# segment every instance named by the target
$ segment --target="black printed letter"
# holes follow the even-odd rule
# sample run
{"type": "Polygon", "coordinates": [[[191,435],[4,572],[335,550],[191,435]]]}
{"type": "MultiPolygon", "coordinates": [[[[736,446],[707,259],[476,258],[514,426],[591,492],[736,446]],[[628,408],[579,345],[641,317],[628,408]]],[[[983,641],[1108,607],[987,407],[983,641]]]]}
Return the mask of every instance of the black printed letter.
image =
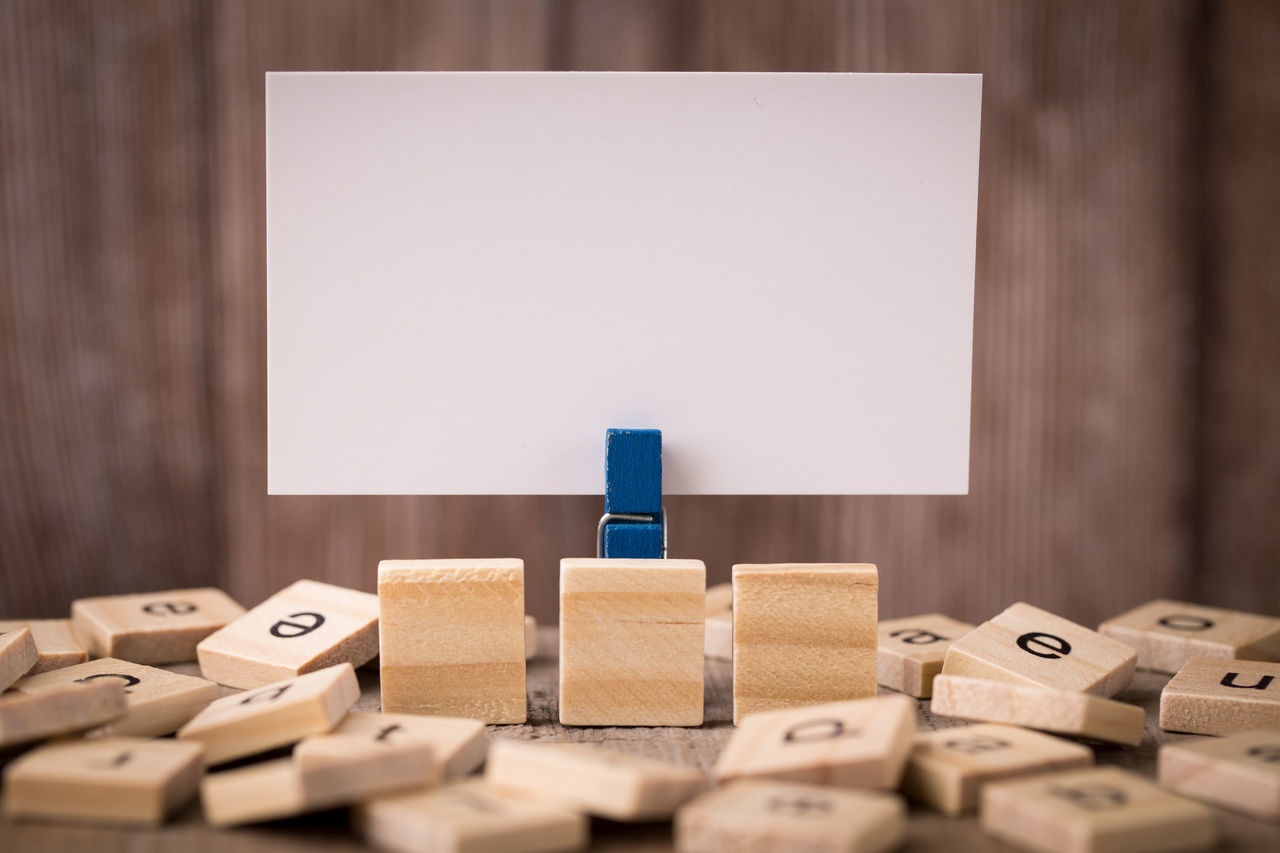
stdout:
{"type": "Polygon", "coordinates": [[[290,614],[290,619],[310,619],[310,624],[282,620],[276,623],[271,627],[270,632],[273,636],[284,638],[292,638],[302,636],[315,630],[325,622],[325,617],[318,613],[306,611],[290,614]]]}
{"type": "Polygon", "coordinates": [[[1065,639],[1046,633],[1033,632],[1021,635],[1016,642],[1019,647],[1030,654],[1044,659],[1059,659],[1071,653],[1071,646],[1065,639]],[[1033,645],[1046,651],[1037,651],[1033,645]]]}

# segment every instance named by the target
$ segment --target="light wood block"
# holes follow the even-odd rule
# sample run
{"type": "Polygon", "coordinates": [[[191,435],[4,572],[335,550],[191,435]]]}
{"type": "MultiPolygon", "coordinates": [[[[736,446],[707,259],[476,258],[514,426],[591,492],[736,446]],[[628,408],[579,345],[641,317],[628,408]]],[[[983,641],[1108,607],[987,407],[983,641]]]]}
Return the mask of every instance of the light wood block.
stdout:
{"type": "Polygon", "coordinates": [[[1099,767],[990,784],[982,790],[981,825],[986,832],[1022,849],[1052,853],[1101,853],[1105,851],[1186,851],[1211,849],[1218,840],[1215,815],[1203,805],[1168,792],[1135,773],[1113,767],[1099,767]]]}
{"type": "Polygon", "coordinates": [[[328,732],[334,728],[359,696],[359,687],[351,663],[343,663],[331,667],[244,693],[225,697],[210,704],[177,733],[179,739],[198,741],[204,745],[206,765],[211,766],[295,743],[308,735],[328,732]]]}
{"type": "Polygon", "coordinates": [[[747,716],[734,732],[715,766],[714,775],[718,782],[747,778],[768,778],[773,780],[867,788],[896,789],[913,743],[915,728],[915,702],[902,695],[887,695],[871,698],[747,716]]]}
{"type": "Polygon", "coordinates": [[[1225,609],[1158,598],[1104,622],[1098,628],[1101,633],[1139,650],[1138,667],[1175,674],[1191,656],[1270,661],[1280,660],[1280,619],[1225,609]]]}
{"type": "Polygon", "coordinates": [[[932,714],[977,722],[988,722],[1017,725],[1059,734],[1131,745],[1140,744],[1146,715],[1140,707],[1088,694],[944,674],[935,677],[931,708],[932,714]]]}
{"type": "Polygon", "coordinates": [[[251,689],[346,662],[358,668],[378,654],[378,597],[372,594],[309,580],[300,580],[280,591],[199,643],[197,653],[203,677],[232,687],[251,689]]]}
{"type": "Polygon", "coordinates": [[[195,588],[145,593],[83,598],[72,602],[71,612],[74,629],[93,656],[153,665],[196,661],[196,646],[204,639],[244,613],[244,608],[218,588],[195,588]]]}
{"type": "Polygon", "coordinates": [[[876,692],[876,639],[878,578],[876,566],[869,564],[775,564],[733,566],[733,714],[736,725],[748,714],[875,696],[876,692]]]}
{"type": "Polygon", "coordinates": [[[502,790],[560,802],[567,807],[619,821],[642,821],[669,818],[679,806],[701,793],[706,788],[706,779],[697,768],[670,764],[587,744],[495,740],[491,745],[485,771],[486,782],[502,790]]]}
{"type": "Polygon", "coordinates": [[[1273,731],[1255,731],[1240,733],[1222,738],[1202,738],[1161,746],[1158,756],[1158,780],[1161,785],[1175,792],[1264,820],[1280,823],[1280,733],[1273,731]]]}
{"type": "Polygon", "coordinates": [[[54,736],[83,731],[108,722],[123,715],[127,711],[126,697],[119,681],[113,679],[110,683],[97,682],[66,685],[35,694],[10,693],[0,697],[0,749],[33,742],[54,736]]]}
{"type": "Polygon", "coordinates": [[[1223,735],[1259,729],[1280,731],[1280,663],[1193,657],[1188,660],[1161,692],[1159,727],[1167,730],[1202,734],[1223,735]]]}
{"type": "Polygon", "coordinates": [[[148,737],[171,734],[219,697],[219,688],[215,683],[201,678],[177,674],[162,669],[110,658],[103,658],[25,678],[14,685],[15,689],[28,693],[39,693],[74,683],[111,682],[120,684],[126,696],[127,712],[122,716],[90,734],[148,737]]]}
{"type": "Polygon", "coordinates": [[[200,782],[200,793],[204,819],[209,825],[221,827],[247,824],[301,814],[307,811],[301,778],[290,756],[257,763],[227,771],[209,774],[200,782]]]}
{"type": "Polygon", "coordinates": [[[787,853],[798,850],[808,853],[876,853],[896,848],[904,839],[906,827],[905,806],[900,796],[875,792],[847,790],[774,781],[742,780],[709,792],[678,810],[675,823],[675,848],[682,853],[720,853],[742,849],[756,853],[787,853]]]}
{"type": "Polygon", "coordinates": [[[0,633],[24,627],[30,629],[36,644],[39,656],[37,663],[27,674],[32,675],[88,661],[88,651],[74,630],[70,619],[37,619],[33,620],[0,620],[0,633]]]}
{"type": "Polygon", "coordinates": [[[538,649],[538,626],[535,618],[529,615],[525,615],[524,620],[524,637],[525,659],[527,661],[536,657],[538,649]]]}
{"type": "Polygon", "coordinates": [[[705,611],[708,616],[720,613],[727,613],[732,611],[732,583],[723,583],[706,587],[706,596],[705,611]]]}
{"type": "Polygon", "coordinates": [[[918,735],[903,778],[902,789],[903,793],[949,816],[955,817],[978,808],[980,788],[991,782],[1051,771],[1092,766],[1094,759],[1092,750],[1085,746],[1019,727],[993,724],[982,724],[972,726],[951,728],[918,735]]]}
{"type": "Polygon", "coordinates": [[[567,559],[561,561],[560,618],[560,721],[562,725],[699,726],[703,721],[705,566],[698,560],[567,559]]]}
{"type": "Polygon", "coordinates": [[[476,719],[350,711],[333,731],[334,735],[358,736],[380,743],[422,743],[431,747],[439,777],[435,781],[466,777],[483,763],[487,750],[484,722],[476,719]]]}
{"type": "Polygon", "coordinates": [[[24,627],[0,632],[0,693],[24,675],[36,664],[39,656],[34,638],[30,630],[24,627]]]}
{"type": "Polygon", "coordinates": [[[733,637],[732,622],[732,583],[710,586],[706,592],[706,622],[704,644],[704,657],[731,662],[733,637]]]}
{"type": "Polygon", "coordinates": [[[945,655],[952,642],[973,630],[975,626],[937,613],[883,621],[878,624],[877,680],[879,684],[918,698],[930,698],[933,678],[941,671],[945,655]]]}
{"type": "Polygon", "coordinates": [[[1015,603],[1000,614],[952,643],[946,654],[942,673],[1080,692],[1109,697],[1129,686],[1136,668],[1137,651],[1131,647],[1051,613],[1024,603],[1015,603]]]}
{"type": "Polygon", "coordinates": [[[493,724],[514,724],[526,721],[524,603],[523,561],[518,559],[491,559],[483,560],[386,560],[378,569],[378,597],[382,614],[380,651],[382,703],[384,711],[477,718],[493,724]]]}
{"type": "Polygon", "coordinates": [[[551,804],[500,791],[480,780],[471,780],[436,789],[378,798],[359,804],[354,811],[356,825],[366,841],[378,848],[403,853],[539,853],[583,849],[588,841],[589,825],[585,815],[551,804]]]}
{"type": "Polygon", "coordinates": [[[195,795],[203,766],[200,745],[176,741],[115,737],[54,743],[39,748],[19,758],[5,770],[4,811],[8,818],[32,818],[65,822],[119,825],[159,826],[195,795]]]}

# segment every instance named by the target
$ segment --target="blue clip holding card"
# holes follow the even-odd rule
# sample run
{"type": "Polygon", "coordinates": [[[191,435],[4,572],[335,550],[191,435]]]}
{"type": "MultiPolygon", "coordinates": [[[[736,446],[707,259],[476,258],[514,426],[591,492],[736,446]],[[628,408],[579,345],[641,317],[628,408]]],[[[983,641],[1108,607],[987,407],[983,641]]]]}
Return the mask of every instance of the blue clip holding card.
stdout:
{"type": "Polygon", "coordinates": [[[597,556],[612,558],[665,558],[667,537],[666,516],[662,504],[661,430],[652,429],[633,430],[623,429],[608,429],[606,435],[606,467],[605,510],[597,529],[597,556]]]}

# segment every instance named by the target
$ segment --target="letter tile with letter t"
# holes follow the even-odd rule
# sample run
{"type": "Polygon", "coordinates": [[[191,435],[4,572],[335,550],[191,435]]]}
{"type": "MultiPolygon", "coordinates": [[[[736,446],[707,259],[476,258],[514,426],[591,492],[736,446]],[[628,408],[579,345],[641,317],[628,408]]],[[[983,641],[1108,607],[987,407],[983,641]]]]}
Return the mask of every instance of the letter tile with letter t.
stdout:
{"type": "Polygon", "coordinates": [[[1219,608],[1158,598],[1104,622],[1098,627],[1101,633],[1135,648],[1139,653],[1137,667],[1171,673],[1177,672],[1190,657],[1211,657],[1273,661],[1280,660],[1280,619],[1219,608]]]}
{"type": "Polygon", "coordinates": [[[882,621],[878,625],[877,681],[881,685],[918,698],[931,697],[933,679],[941,671],[945,655],[953,641],[972,631],[975,626],[937,613],[882,621]]]}
{"type": "Polygon", "coordinates": [[[1213,735],[1224,735],[1256,729],[1280,730],[1280,663],[1197,657],[1191,657],[1162,690],[1160,705],[1160,727],[1165,730],[1213,735]]]}
{"type": "Polygon", "coordinates": [[[1161,746],[1158,757],[1158,782],[1168,789],[1227,809],[1274,822],[1280,822],[1280,731],[1262,731],[1240,733],[1220,738],[1213,737],[1197,738],[1161,746]]]}
{"type": "Polygon", "coordinates": [[[245,613],[244,608],[218,588],[196,588],[147,593],[82,598],[72,602],[72,625],[94,657],[110,657],[141,664],[156,665],[195,661],[197,643],[245,613]]]}

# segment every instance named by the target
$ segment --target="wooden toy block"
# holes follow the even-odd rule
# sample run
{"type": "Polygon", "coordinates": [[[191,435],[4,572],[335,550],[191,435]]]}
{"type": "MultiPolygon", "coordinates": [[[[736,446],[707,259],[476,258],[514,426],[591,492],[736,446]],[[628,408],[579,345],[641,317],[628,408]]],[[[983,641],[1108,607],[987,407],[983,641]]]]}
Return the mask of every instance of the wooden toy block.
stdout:
{"type": "Polygon", "coordinates": [[[483,763],[487,749],[484,723],[480,720],[460,718],[350,711],[333,731],[333,735],[357,736],[379,743],[422,743],[431,746],[438,778],[455,779],[467,776],[483,763]]]}
{"type": "Polygon", "coordinates": [[[1219,738],[1202,738],[1161,746],[1158,757],[1158,780],[1161,785],[1180,794],[1264,820],[1280,823],[1280,731],[1252,731],[1219,738]]]}
{"type": "Polygon", "coordinates": [[[631,522],[627,523],[607,523],[604,533],[603,552],[604,557],[614,559],[657,559],[662,557],[662,525],[658,523],[631,522]]]}
{"type": "Polygon", "coordinates": [[[0,693],[24,675],[36,664],[39,656],[34,638],[31,631],[25,627],[0,633],[0,693]]]}
{"type": "Polygon", "coordinates": [[[1092,766],[1094,759],[1092,750],[1085,746],[1018,727],[993,724],[951,728],[918,735],[903,778],[902,792],[951,817],[978,809],[980,788],[991,782],[1056,770],[1063,770],[1092,766]]]}
{"type": "Polygon", "coordinates": [[[356,826],[366,841],[378,848],[405,853],[543,853],[547,851],[575,850],[586,847],[590,826],[585,815],[562,807],[502,792],[478,779],[458,783],[441,788],[377,798],[357,805],[354,813],[356,826]]]}
{"type": "Polygon", "coordinates": [[[1140,707],[1088,694],[944,674],[935,677],[931,709],[934,714],[970,721],[1009,724],[1077,737],[1133,745],[1141,743],[1145,717],[1144,711],[1140,707]]]}
{"type": "Polygon", "coordinates": [[[4,811],[9,818],[31,818],[83,823],[150,826],[160,825],[195,795],[202,770],[201,746],[180,741],[114,737],[60,742],[41,747],[19,758],[5,770],[4,811]]]}
{"type": "Polygon", "coordinates": [[[560,722],[565,725],[696,726],[703,722],[705,566],[698,560],[635,560],[565,559],[561,561],[560,619],[560,722]]]}
{"type": "Polygon", "coordinates": [[[537,654],[538,639],[537,635],[538,627],[537,623],[534,617],[527,615],[524,618],[524,637],[525,661],[533,659],[537,654]]]}
{"type": "Polygon", "coordinates": [[[1156,599],[1104,622],[1098,627],[1101,633],[1138,650],[1137,667],[1172,673],[1176,673],[1191,656],[1271,661],[1280,660],[1280,619],[1225,609],[1162,599],[1156,599]]]}
{"type": "Polygon", "coordinates": [[[89,656],[87,650],[73,629],[71,619],[39,619],[37,620],[0,620],[0,633],[24,627],[30,630],[35,641],[39,657],[36,664],[27,674],[33,675],[87,661],[89,656]]]}
{"type": "Polygon", "coordinates": [[[606,433],[606,466],[605,513],[656,514],[662,511],[662,438],[660,430],[652,429],[633,430],[623,429],[608,429],[606,433]]]}
{"type": "Polygon", "coordinates": [[[920,698],[930,698],[933,678],[941,671],[946,652],[953,641],[973,630],[975,626],[935,613],[924,615],[883,621],[878,624],[877,680],[880,685],[920,698]]]}
{"type": "Polygon", "coordinates": [[[619,821],[643,821],[669,818],[679,806],[701,793],[706,788],[706,780],[698,768],[676,765],[618,752],[598,746],[578,743],[539,743],[511,740],[496,740],[491,746],[485,769],[485,781],[501,790],[561,802],[567,807],[619,821]]]}
{"type": "Polygon", "coordinates": [[[743,780],[713,790],[679,809],[675,822],[675,848],[682,853],[720,853],[732,850],[748,850],[754,853],[788,853],[797,849],[812,853],[876,853],[896,848],[906,836],[905,805],[900,797],[889,794],[760,780],[743,780]]]}
{"type": "Polygon", "coordinates": [[[359,667],[378,654],[378,596],[311,580],[300,580],[280,591],[199,643],[197,654],[203,677],[232,687],[251,689],[346,662],[359,667]]]}
{"type": "Polygon", "coordinates": [[[1159,725],[1162,729],[1200,734],[1223,735],[1258,729],[1280,731],[1280,663],[1191,657],[1167,684],[1161,693],[1159,725]]]}
{"type": "Polygon", "coordinates": [[[295,743],[308,735],[328,732],[334,728],[359,696],[359,687],[351,663],[343,663],[328,668],[247,692],[217,699],[177,732],[178,739],[198,741],[204,745],[206,765],[211,766],[295,743]]]}
{"type": "Polygon", "coordinates": [[[1000,614],[952,643],[946,654],[942,673],[1088,693],[1110,698],[1130,684],[1136,667],[1137,653],[1135,649],[1056,615],[1024,603],[1015,603],[1000,614]]]}
{"type": "Polygon", "coordinates": [[[732,583],[715,585],[706,589],[706,621],[704,647],[704,657],[727,661],[732,661],[732,583]]]}
{"type": "Polygon", "coordinates": [[[1166,791],[1137,774],[1114,767],[1099,767],[989,784],[983,788],[980,819],[982,830],[1022,849],[1052,853],[1100,853],[1104,851],[1185,851],[1209,849],[1217,842],[1216,816],[1205,806],[1166,791]]]}
{"type": "Polygon", "coordinates": [[[381,562],[378,573],[378,598],[382,612],[380,650],[382,703],[383,711],[478,718],[493,724],[514,724],[526,721],[524,605],[523,561],[518,559],[489,559],[481,560],[390,560],[381,562]]]}
{"type": "Polygon", "coordinates": [[[733,566],[733,718],[737,725],[747,714],[876,696],[876,640],[878,573],[873,564],[776,564],[733,566]]]}
{"type": "Polygon", "coordinates": [[[213,587],[85,598],[72,601],[71,613],[74,629],[93,656],[154,665],[195,661],[197,644],[244,613],[244,609],[221,590],[213,587]]]}
{"type": "Polygon", "coordinates": [[[201,678],[173,673],[166,670],[110,658],[103,658],[25,678],[14,685],[17,690],[28,693],[38,693],[75,683],[116,682],[124,689],[127,707],[125,714],[91,734],[147,737],[171,734],[219,697],[219,688],[215,683],[201,678]]]}
{"type": "Polygon", "coordinates": [[[32,742],[59,735],[83,731],[108,722],[123,715],[127,709],[125,692],[119,681],[112,679],[109,683],[99,682],[71,684],[32,694],[10,693],[0,697],[0,749],[32,742]]]}

